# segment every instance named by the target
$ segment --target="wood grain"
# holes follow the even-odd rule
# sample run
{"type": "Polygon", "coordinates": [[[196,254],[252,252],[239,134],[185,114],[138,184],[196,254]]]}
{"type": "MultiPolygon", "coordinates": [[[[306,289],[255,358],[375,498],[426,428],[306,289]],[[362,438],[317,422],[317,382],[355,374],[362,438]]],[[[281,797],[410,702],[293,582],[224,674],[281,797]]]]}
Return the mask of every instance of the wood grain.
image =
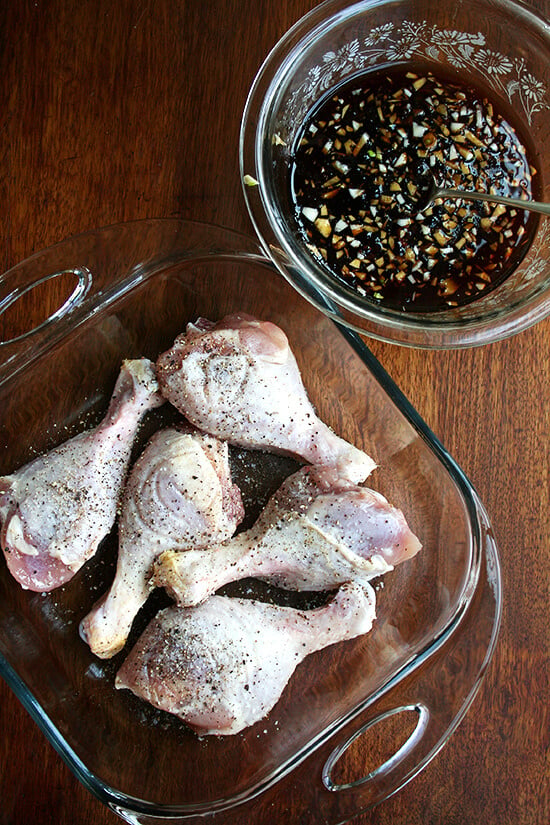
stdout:
{"type": "MultiPolygon", "coordinates": [[[[84,230],[131,219],[166,216],[198,219],[252,232],[240,190],[237,153],[240,116],[254,74],[269,49],[293,22],[315,4],[312,0],[98,0],[13,0],[0,4],[0,272],[37,250],[84,230]]],[[[471,479],[490,513],[501,552],[505,594],[503,624],[497,651],[473,708],[443,751],[410,785],[371,813],[356,817],[357,825],[464,825],[538,825],[549,820],[548,617],[549,577],[548,550],[550,402],[550,323],[546,321],[513,339],[478,351],[426,353],[373,342],[372,350],[471,479]]],[[[113,825],[119,820],[79,784],[2,681],[0,685],[0,825],[113,825]]],[[[368,757],[358,748],[353,757],[358,776],[368,757]]],[[[25,306],[29,322],[40,313],[40,306],[25,306]]],[[[549,15],[548,0],[531,3],[549,15]]],[[[293,820],[278,818],[274,807],[273,825],[293,820]]]]}

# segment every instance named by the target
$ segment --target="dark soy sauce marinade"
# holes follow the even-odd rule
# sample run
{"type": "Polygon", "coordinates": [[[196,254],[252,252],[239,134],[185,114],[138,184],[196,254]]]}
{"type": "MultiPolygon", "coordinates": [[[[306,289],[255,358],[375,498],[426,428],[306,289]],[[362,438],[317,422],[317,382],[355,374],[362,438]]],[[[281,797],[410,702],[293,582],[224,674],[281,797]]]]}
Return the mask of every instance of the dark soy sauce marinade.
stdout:
{"type": "Polygon", "coordinates": [[[290,184],[296,224],[313,255],[336,277],[368,299],[395,309],[415,311],[443,310],[471,302],[497,286],[515,269],[528,247],[536,227],[536,217],[522,209],[458,200],[438,200],[427,208],[419,209],[431,179],[441,185],[525,198],[532,198],[532,179],[535,172],[522,139],[510,121],[481,90],[460,84],[456,79],[437,77],[426,67],[400,67],[360,75],[336,88],[309,114],[294,146],[290,184]]]}

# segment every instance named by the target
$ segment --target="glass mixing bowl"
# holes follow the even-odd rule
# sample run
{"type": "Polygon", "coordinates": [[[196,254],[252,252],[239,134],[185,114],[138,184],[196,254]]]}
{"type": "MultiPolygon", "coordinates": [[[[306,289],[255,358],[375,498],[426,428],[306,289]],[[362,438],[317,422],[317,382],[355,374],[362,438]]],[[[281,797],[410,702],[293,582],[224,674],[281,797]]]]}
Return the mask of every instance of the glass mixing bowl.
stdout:
{"type": "Polygon", "coordinates": [[[358,332],[386,341],[426,348],[464,347],[496,341],[518,332],[550,314],[550,219],[540,218],[529,249],[513,273],[497,288],[463,307],[427,312],[391,309],[363,298],[352,288],[338,281],[312,256],[295,228],[289,188],[289,166],[295,140],[309,111],[329,90],[359,72],[398,64],[430,66],[435,74],[454,75],[467,84],[487,89],[493,99],[502,101],[505,109],[513,109],[529,140],[531,157],[538,169],[536,198],[550,202],[550,155],[547,148],[550,138],[550,25],[520,3],[509,0],[418,0],[365,0],[351,5],[341,0],[329,0],[312,10],[288,31],[269,54],[255,79],[245,108],[241,130],[240,159],[244,193],[255,228],[265,250],[286,278],[319,309],[358,332]]]}

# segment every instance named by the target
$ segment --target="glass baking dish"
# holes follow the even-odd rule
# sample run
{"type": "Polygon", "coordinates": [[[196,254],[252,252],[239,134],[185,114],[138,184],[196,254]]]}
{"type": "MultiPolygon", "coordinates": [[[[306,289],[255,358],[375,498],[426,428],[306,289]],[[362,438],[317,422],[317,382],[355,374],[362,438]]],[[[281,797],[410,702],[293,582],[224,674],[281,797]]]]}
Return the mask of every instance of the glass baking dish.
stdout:
{"type": "MultiPolygon", "coordinates": [[[[26,294],[46,281],[61,292],[60,307],[33,330],[23,330],[0,346],[0,474],[9,473],[35,456],[98,421],[106,408],[122,359],[144,356],[155,359],[191,321],[202,315],[215,320],[237,310],[280,324],[289,337],[311,400],[322,418],[341,435],[373,455],[379,466],[368,483],[400,507],[424,546],[420,554],[386,575],[377,595],[377,617],[371,634],[312,654],[298,668],[277,705],[264,721],[235,736],[198,738],[175,719],[114,688],[114,677],[136,633],[164,599],[156,592],[138,618],[127,648],[111,660],[97,660],[79,636],[78,623],[111,581],[116,555],[116,535],[106,538],[97,555],[68,584],[46,595],[24,591],[11,577],[4,562],[0,566],[0,672],[83,785],[126,821],[136,823],[219,821],[225,823],[272,821],[274,805],[281,820],[290,809],[301,824],[341,823],[384,800],[416,775],[443,746],[471,703],[492,654],[499,626],[501,594],[498,554],[487,516],[473,488],[357,335],[327,318],[297,293],[266,258],[255,240],[215,226],[172,220],[155,220],[119,225],[77,236],[30,258],[0,277],[0,316],[21,306],[26,294]],[[346,752],[359,736],[371,743],[374,762],[361,777],[346,774],[346,752]],[[408,720],[400,727],[387,725],[400,718],[408,720]]],[[[254,519],[267,496],[291,470],[291,460],[231,450],[235,477],[242,486],[249,522],[254,519]]],[[[140,444],[170,415],[165,406],[147,415],[137,440],[140,444]]]]}

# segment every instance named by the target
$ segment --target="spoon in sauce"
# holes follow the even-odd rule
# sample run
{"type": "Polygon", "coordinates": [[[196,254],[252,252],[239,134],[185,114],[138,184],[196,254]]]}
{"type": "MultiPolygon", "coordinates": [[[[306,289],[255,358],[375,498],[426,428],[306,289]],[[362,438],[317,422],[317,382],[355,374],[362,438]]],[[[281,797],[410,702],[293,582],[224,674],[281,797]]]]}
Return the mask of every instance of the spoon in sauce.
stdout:
{"type": "Polygon", "coordinates": [[[462,190],[439,187],[432,178],[419,198],[417,204],[419,211],[424,211],[435,199],[461,199],[477,201],[485,201],[514,207],[550,216],[550,204],[510,197],[491,194],[468,190],[462,190]]]}

